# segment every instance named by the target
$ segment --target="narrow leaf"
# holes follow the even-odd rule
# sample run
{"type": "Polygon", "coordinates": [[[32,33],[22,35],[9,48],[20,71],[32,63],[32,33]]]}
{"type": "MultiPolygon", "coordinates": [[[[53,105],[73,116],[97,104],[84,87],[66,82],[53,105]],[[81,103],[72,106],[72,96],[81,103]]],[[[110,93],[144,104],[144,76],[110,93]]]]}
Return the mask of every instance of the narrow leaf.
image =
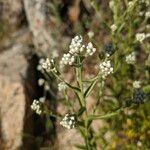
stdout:
{"type": "Polygon", "coordinates": [[[93,81],[89,87],[87,89],[84,94],[84,97],[87,97],[90,93],[94,87],[97,81],[96,79],[95,81],[93,81]]]}

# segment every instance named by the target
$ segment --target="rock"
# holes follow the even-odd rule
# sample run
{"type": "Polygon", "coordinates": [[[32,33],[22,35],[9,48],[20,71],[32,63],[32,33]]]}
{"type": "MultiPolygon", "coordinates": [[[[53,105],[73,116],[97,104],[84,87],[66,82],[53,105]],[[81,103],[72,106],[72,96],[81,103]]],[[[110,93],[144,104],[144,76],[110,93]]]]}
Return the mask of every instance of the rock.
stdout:
{"type": "Polygon", "coordinates": [[[22,144],[22,134],[24,123],[25,107],[26,103],[25,98],[24,89],[21,78],[21,74],[25,74],[27,67],[27,62],[25,58],[24,57],[23,52],[27,51],[27,48],[22,45],[18,43],[1,53],[0,54],[0,92],[0,108],[1,128],[1,137],[5,144],[5,149],[10,150],[15,150],[19,148],[22,144]]]}
{"type": "Polygon", "coordinates": [[[13,30],[17,28],[18,26],[19,25],[20,25],[23,18],[21,17],[22,15],[23,9],[22,0],[1,0],[0,3],[0,20],[4,21],[5,25],[7,25],[9,29],[11,28],[13,30]]]}

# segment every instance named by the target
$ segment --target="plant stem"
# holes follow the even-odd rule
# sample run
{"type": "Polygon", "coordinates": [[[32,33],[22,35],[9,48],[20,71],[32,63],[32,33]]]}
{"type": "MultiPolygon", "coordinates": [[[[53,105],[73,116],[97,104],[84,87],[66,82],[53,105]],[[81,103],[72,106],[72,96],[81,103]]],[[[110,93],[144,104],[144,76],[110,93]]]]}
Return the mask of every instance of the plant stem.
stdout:
{"type": "MultiPolygon", "coordinates": [[[[84,94],[83,89],[82,76],[82,66],[81,66],[77,68],[76,67],[76,72],[77,82],[80,89],[80,93],[79,91],[78,94],[82,107],[85,107],[86,104],[85,103],[84,94]]],[[[78,64],[81,64],[80,58],[78,56],[77,59],[78,64]]]]}

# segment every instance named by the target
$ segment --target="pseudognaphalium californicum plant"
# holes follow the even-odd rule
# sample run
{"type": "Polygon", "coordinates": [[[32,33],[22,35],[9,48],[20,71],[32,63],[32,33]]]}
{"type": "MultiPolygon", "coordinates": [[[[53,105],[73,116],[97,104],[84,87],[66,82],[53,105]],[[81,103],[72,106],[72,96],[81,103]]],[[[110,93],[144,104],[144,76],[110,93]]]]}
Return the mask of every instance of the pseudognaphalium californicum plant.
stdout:
{"type": "MultiPolygon", "coordinates": [[[[98,34],[90,29],[86,38],[84,38],[80,35],[73,37],[68,48],[68,50],[63,53],[60,58],[57,57],[40,59],[37,69],[45,76],[37,81],[40,88],[43,86],[46,92],[49,92],[52,97],[63,104],[65,108],[64,112],[60,114],[46,107],[47,103],[46,96],[33,101],[31,107],[34,112],[40,115],[46,115],[58,118],[59,126],[68,129],[78,130],[81,134],[85,142],[86,143],[77,147],[82,149],[93,150],[97,149],[97,141],[104,142],[101,149],[105,149],[105,143],[112,139],[112,132],[106,131],[108,127],[97,133],[93,128],[93,121],[96,120],[105,119],[108,126],[112,126],[112,129],[116,128],[117,122],[120,126],[121,121],[127,120],[132,116],[133,112],[132,108],[137,108],[146,102],[150,87],[146,85],[149,77],[149,69],[150,56],[147,42],[150,36],[147,32],[147,27],[138,29],[138,23],[142,20],[141,15],[143,14],[141,5],[145,3],[147,8],[147,1],[143,0],[136,1],[125,1],[125,7],[117,7],[122,4],[120,1],[110,0],[109,5],[113,15],[112,20],[108,23],[109,27],[107,28],[111,38],[104,44],[100,41],[96,42],[94,38],[98,34]],[[50,82],[53,80],[56,87],[58,88],[53,93],[50,82]],[[140,45],[145,50],[145,53],[141,56],[140,45]],[[90,100],[94,101],[89,109],[90,100]],[[126,9],[123,13],[118,13],[124,8],[126,9]],[[67,70],[69,73],[69,78],[66,74],[67,70]],[[93,73],[91,78],[90,70],[93,73]],[[56,95],[56,91],[58,91],[58,95],[56,95]],[[144,60],[143,63],[139,61],[144,60]],[[137,12],[138,9],[139,13],[133,13],[137,12]],[[131,21],[132,16],[134,19],[131,21]],[[92,63],[92,69],[90,68],[92,63]]],[[[127,132],[124,137],[132,136],[137,143],[143,138],[133,134],[135,130],[131,130],[128,134],[128,127],[126,127],[124,132],[127,132]]],[[[144,13],[145,19],[145,23],[149,15],[148,10],[144,13]]],[[[142,127],[142,132],[146,131],[146,127],[142,127]]],[[[120,128],[124,130],[124,123],[120,128]]],[[[143,110],[141,117],[142,119],[144,111],[143,110]]],[[[138,119],[132,119],[138,122],[138,119]]]]}

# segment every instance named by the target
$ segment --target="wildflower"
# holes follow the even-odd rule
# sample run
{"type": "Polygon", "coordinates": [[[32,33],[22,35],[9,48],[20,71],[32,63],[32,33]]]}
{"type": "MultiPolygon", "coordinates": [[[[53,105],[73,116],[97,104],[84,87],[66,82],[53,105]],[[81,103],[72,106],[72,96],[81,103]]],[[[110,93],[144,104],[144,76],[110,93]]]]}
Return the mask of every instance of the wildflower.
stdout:
{"type": "Polygon", "coordinates": [[[117,30],[117,26],[114,24],[112,25],[110,26],[112,27],[110,27],[112,31],[113,32],[117,30]]]}
{"type": "Polygon", "coordinates": [[[135,2],[132,1],[128,2],[128,4],[129,8],[133,7],[134,3],[135,2]]]}
{"type": "Polygon", "coordinates": [[[64,91],[67,87],[67,86],[65,82],[62,82],[58,84],[58,90],[60,91],[64,91]]]}
{"type": "Polygon", "coordinates": [[[114,5],[114,1],[112,0],[109,2],[109,6],[111,10],[112,9],[113,11],[114,5]]]}
{"type": "Polygon", "coordinates": [[[42,63],[45,61],[42,57],[39,61],[39,63],[37,67],[37,70],[40,71],[42,70],[42,63]]]}
{"type": "Polygon", "coordinates": [[[114,53],[114,51],[113,44],[111,43],[109,43],[104,46],[104,50],[106,54],[107,57],[108,55],[108,57],[114,53]]]}
{"type": "Polygon", "coordinates": [[[136,36],[136,40],[140,42],[141,43],[145,40],[146,36],[145,33],[137,33],[136,36]]]}
{"type": "Polygon", "coordinates": [[[41,86],[44,84],[45,80],[41,78],[38,80],[38,85],[41,86]]]}
{"type": "Polygon", "coordinates": [[[136,54],[137,53],[133,52],[127,56],[126,57],[126,62],[129,64],[134,64],[136,60],[136,54]]]}
{"type": "Polygon", "coordinates": [[[73,56],[69,53],[65,54],[64,54],[62,58],[60,63],[62,64],[60,65],[73,65],[73,64],[75,61],[75,56],[73,56]]]}
{"type": "Polygon", "coordinates": [[[150,33],[147,33],[146,36],[146,38],[149,38],[150,37],[150,33]]]}
{"type": "Polygon", "coordinates": [[[82,43],[83,39],[82,40],[82,36],[75,36],[72,40],[70,45],[69,48],[70,49],[69,52],[71,54],[77,54],[81,52],[83,52],[83,51],[85,47],[82,43]]]}
{"type": "Polygon", "coordinates": [[[86,50],[87,54],[91,56],[92,55],[95,53],[96,49],[97,48],[94,48],[92,43],[91,42],[87,44],[89,45],[86,46],[86,50]]]}
{"type": "Polygon", "coordinates": [[[36,113],[40,115],[42,113],[41,106],[40,102],[38,100],[34,100],[31,106],[31,109],[35,111],[36,113]]]}
{"type": "Polygon", "coordinates": [[[75,128],[76,123],[76,119],[74,115],[70,114],[66,114],[65,116],[60,123],[60,125],[61,125],[68,129],[72,129],[75,128]]]}
{"type": "Polygon", "coordinates": [[[137,144],[138,147],[141,147],[142,146],[142,142],[140,141],[138,141],[137,144]]]}
{"type": "Polygon", "coordinates": [[[140,89],[136,89],[133,94],[133,103],[139,104],[144,103],[145,96],[146,96],[144,92],[140,89]]]}
{"type": "Polygon", "coordinates": [[[48,84],[45,84],[44,88],[47,92],[50,88],[48,84]]]}
{"type": "Polygon", "coordinates": [[[42,63],[42,67],[47,70],[51,70],[51,64],[49,59],[48,58],[45,60],[46,61],[42,63]]]}
{"type": "Polygon", "coordinates": [[[145,14],[146,19],[147,18],[150,18],[150,11],[147,11],[145,14]]]}
{"type": "Polygon", "coordinates": [[[92,38],[94,36],[94,32],[93,31],[89,31],[87,34],[89,38],[92,38]]]}
{"type": "Polygon", "coordinates": [[[113,67],[111,67],[111,65],[110,61],[105,61],[103,62],[99,65],[99,66],[102,77],[104,80],[109,74],[113,73],[113,67]]]}
{"type": "Polygon", "coordinates": [[[134,81],[133,83],[133,87],[137,89],[141,87],[141,82],[139,81],[134,81]]]}
{"type": "Polygon", "coordinates": [[[45,102],[45,97],[40,97],[39,100],[42,104],[43,103],[45,102]]]}
{"type": "Polygon", "coordinates": [[[54,60],[52,58],[50,61],[48,57],[42,64],[42,68],[44,69],[48,72],[50,72],[51,71],[56,73],[57,71],[54,65],[54,60]]]}

